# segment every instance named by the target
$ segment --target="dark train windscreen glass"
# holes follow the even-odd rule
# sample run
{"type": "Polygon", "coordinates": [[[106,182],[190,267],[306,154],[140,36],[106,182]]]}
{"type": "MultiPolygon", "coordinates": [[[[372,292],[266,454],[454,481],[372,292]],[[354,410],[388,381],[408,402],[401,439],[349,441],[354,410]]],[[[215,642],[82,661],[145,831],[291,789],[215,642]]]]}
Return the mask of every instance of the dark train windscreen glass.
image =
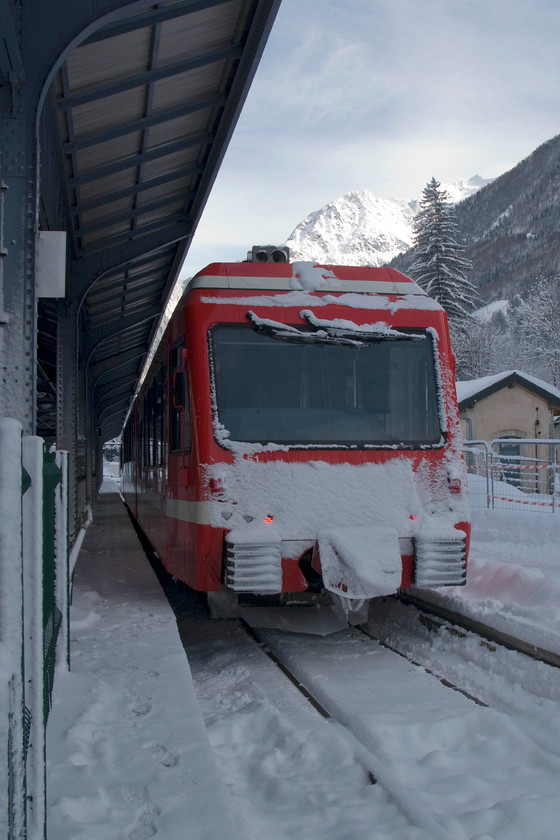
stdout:
{"type": "Polygon", "coordinates": [[[358,447],[398,445],[408,447],[435,446],[443,444],[438,408],[438,384],[435,370],[433,342],[429,334],[393,337],[378,336],[342,339],[318,333],[283,335],[263,334],[250,326],[221,324],[210,330],[210,346],[214,399],[218,422],[225,428],[231,441],[267,444],[358,447]]]}

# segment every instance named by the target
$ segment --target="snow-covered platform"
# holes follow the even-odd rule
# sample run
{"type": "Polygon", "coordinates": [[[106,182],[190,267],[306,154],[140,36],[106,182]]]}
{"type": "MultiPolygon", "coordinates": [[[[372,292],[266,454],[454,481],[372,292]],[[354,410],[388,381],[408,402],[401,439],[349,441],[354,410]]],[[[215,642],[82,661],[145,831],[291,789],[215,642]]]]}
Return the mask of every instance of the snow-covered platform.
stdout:
{"type": "Polygon", "coordinates": [[[94,507],[94,519],[87,531],[76,565],[71,613],[71,671],[57,670],[52,707],[48,724],[48,837],[56,840],[142,840],[155,836],[196,840],[232,840],[236,835],[228,795],[220,778],[195,695],[189,665],[178,634],[175,618],[140,544],[114,482],[106,481],[94,507]]]}
{"type": "MultiPolygon", "coordinates": [[[[343,729],[318,715],[235,622],[212,622],[188,609],[180,622],[191,666],[179,639],[175,617],[146,558],[112,481],[99,498],[77,562],[71,620],[72,671],[58,670],[48,729],[48,840],[184,840],[248,840],[257,837],[281,839],[304,836],[314,840],[413,840],[438,834],[420,829],[415,809],[407,818],[379,784],[372,786],[343,729]],[[195,698],[191,668],[199,696],[195,698]]],[[[454,715],[441,715],[436,722],[420,715],[419,694],[414,695],[412,722],[397,726],[398,715],[406,712],[409,666],[400,660],[389,678],[381,678],[379,669],[389,654],[370,647],[373,688],[368,691],[364,664],[354,682],[344,674],[359,662],[345,646],[358,644],[343,628],[318,642],[303,634],[300,617],[290,620],[290,633],[268,635],[296,658],[313,685],[332,695],[337,685],[355,684],[346,713],[358,727],[368,718],[370,744],[394,743],[400,770],[415,803],[419,792],[443,818],[450,839],[512,840],[557,836],[560,747],[558,670],[532,662],[529,689],[520,685],[520,654],[508,651],[500,657],[475,640],[457,640],[474,659],[455,658],[453,634],[433,634],[392,619],[387,631],[410,644],[414,659],[433,672],[448,674],[450,658],[459,684],[493,706],[482,710],[453,692],[445,699],[454,715]],[[392,706],[380,718],[379,695],[386,689],[405,699],[404,711],[392,706]]],[[[560,515],[474,510],[468,585],[432,593],[435,600],[554,651],[560,649],[560,515]]],[[[383,615],[370,612],[370,625],[383,623],[383,615]]],[[[443,696],[438,682],[433,697],[443,696]]]]}

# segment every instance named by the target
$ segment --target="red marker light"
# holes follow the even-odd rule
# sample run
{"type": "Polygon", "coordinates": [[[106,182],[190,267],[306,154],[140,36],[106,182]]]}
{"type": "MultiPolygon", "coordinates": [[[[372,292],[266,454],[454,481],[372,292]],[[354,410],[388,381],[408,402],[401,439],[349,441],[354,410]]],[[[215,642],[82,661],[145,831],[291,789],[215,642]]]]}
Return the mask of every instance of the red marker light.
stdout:
{"type": "Polygon", "coordinates": [[[415,521],[417,518],[417,516],[415,515],[410,515],[409,518],[410,520],[415,521]]]}
{"type": "Polygon", "coordinates": [[[270,516],[265,517],[264,522],[266,523],[264,524],[269,524],[273,522],[273,517],[269,515],[270,516]]]}

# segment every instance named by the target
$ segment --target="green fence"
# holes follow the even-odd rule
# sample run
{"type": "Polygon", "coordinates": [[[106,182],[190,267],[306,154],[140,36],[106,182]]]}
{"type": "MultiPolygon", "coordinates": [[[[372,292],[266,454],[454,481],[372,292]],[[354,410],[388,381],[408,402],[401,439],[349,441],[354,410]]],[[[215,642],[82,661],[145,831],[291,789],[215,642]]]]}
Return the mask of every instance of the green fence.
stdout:
{"type": "Polygon", "coordinates": [[[55,586],[56,574],[55,564],[56,560],[56,490],[62,479],[62,472],[56,464],[54,453],[44,453],[43,462],[43,549],[42,553],[43,567],[42,573],[43,587],[43,668],[44,723],[46,724],[51,705],[56,653],[56,644],[62,619],[62,612],[56,602],[55,586]]]}

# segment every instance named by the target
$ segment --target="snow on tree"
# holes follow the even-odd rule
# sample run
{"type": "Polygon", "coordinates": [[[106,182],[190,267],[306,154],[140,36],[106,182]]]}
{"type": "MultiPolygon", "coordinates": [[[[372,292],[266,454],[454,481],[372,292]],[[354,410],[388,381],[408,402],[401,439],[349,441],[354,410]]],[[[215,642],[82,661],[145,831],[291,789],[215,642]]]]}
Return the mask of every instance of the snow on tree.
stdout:
{"type": "Polygon", "coordinates": [[[529,347],[535,369],[546,378],[550,378],[555,387],[560,387],[560,279],[557,275],[550,278],[541,278],[529,300],[523,305],[519,314],[519,322],[518,329],[520,342],[529,347]]]}
{"type": "Polygon", "coordinates": [[[496,313],[487,323],[474,317],[467,318],[461,323],[454,320],[450,323],[451,340],[457,366],[456,375],[459,380],[475,379],[510,369],[519,368],[526,370],[526,365],[521,365],[519,356],[513,352],[511,331],[502,313],[496,313]]]}
{"type": "Polygon", "coordinates": [[[421,209],[414,221],[414,240],[416,251],[415,259],[410,269],[410,274],[427,293],[438,301],[445,309],[451,321],[462,321],[472,309],[477,298],[476,287],[466,278],[466,273],[473,265],[461,255],[465,249],[457,240],[457,224],[455,212],[439,182],[433,177],[424,189],[420,204],[421,209]]]}
{"type": "Polygon", "coordinates": [[[105,461],[110,462],[115,462],[120,461],[121,445],[121,440],[119,436],[105,443],[103,449],[103,457],[105,461]]]}

